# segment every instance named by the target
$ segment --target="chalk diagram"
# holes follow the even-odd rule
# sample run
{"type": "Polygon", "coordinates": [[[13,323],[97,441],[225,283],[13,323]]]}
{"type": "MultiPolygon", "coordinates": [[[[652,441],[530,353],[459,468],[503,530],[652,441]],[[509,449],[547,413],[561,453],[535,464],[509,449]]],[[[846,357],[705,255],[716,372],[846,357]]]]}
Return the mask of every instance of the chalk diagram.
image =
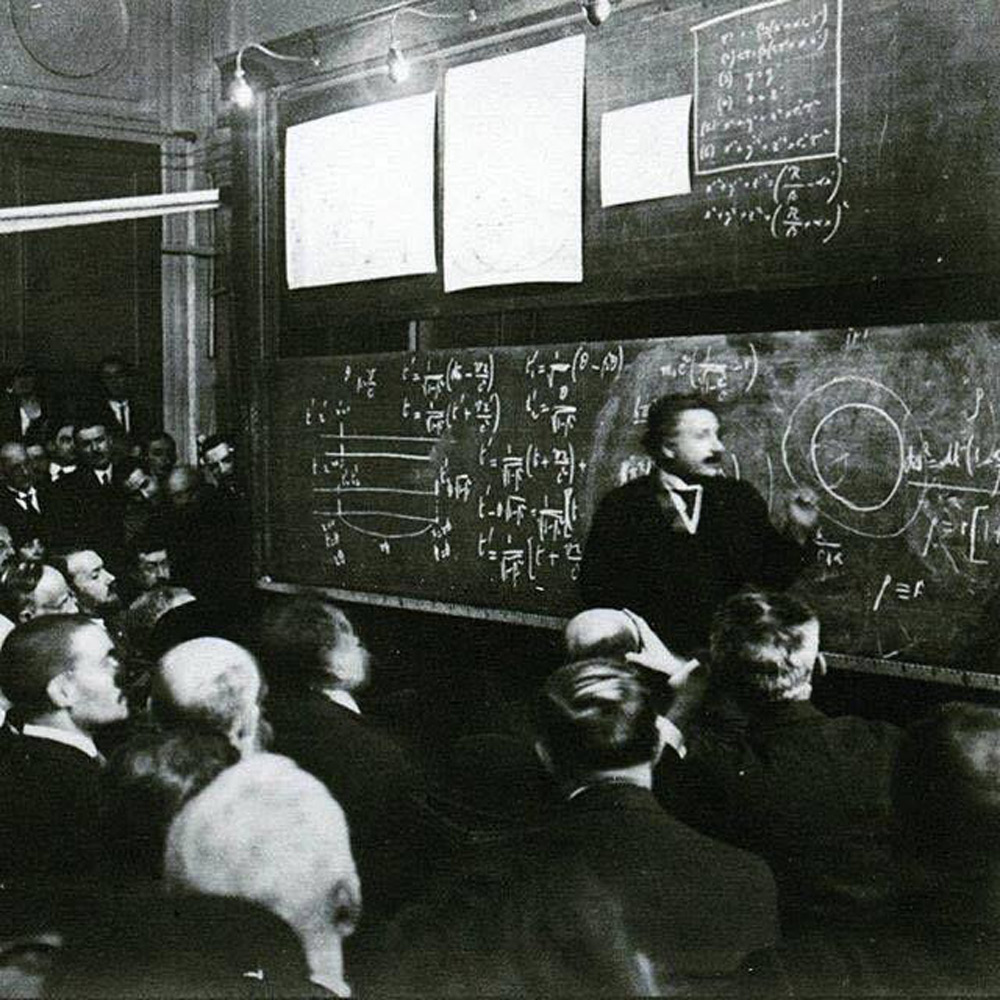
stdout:
{"type": "Polygon", "coordinates": [[[342,421],[337,432],[320,434],[319,438],[331,445],[320,457],[324,471],[339,481],[334,485],[313,487],[313,495],[324,505],[313,509],[315,515],[332,518],[356,534],[382,541],[416,538],[442,527],[440,504],[441,483],[437,476],[427,474],[436,459],[434,449],[441,441],[440,437],[347,433],[342,421]],[[430,480],[430,489],[420,486],[430,480]]]}
{"type": "Polygon", "coordinates": [[[782,458],[787,473],[796,486],[813,488],[818,495],[821,515],[852,534],[873,539],[901,536],[919,516],[924,492],[908,488],[905,479],[907,456],[911,449],[919,453],[923,443],[920,428],[906,403],[898,394],[876,380],[860,376],[842,376],[823,383],[803,397],[793,409],[782,438],[782,458]]]}

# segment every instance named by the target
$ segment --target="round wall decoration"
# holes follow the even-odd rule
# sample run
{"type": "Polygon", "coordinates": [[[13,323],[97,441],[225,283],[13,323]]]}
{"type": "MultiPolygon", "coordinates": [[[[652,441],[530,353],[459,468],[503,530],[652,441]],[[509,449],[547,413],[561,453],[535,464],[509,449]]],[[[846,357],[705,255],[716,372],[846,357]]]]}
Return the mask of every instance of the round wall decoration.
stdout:
{"type": "Polygon", "coordinates": [[[124,55],[129,40],[130,22],[126,0],[9,0],[10,12],[16,32],[25,49],[35,61],[46,69],[61,76],[78,78],[93,76],[105,69],[124,55]]]}

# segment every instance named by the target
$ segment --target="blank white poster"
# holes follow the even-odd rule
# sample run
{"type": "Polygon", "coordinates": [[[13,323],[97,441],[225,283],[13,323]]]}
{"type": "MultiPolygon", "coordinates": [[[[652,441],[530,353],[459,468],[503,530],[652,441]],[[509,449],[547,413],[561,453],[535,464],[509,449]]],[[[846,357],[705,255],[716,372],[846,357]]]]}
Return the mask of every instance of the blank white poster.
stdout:
{"type": "Polygon", "coordinates": [[[601,195],[603,207],[691,193],[689,157],[689,125],[692,98],[690,94],[631,106],[602,115],[601,142],[601,195]]]}
{"type": "Polygon", "coordinates": [[[436,270],[434,222],[434,157],[436,92],[365,106],[289,127],[286,133],[285,215],[287,280],[290,289],[432,272],[436,270]]]}
{"type": "Polygon", "coordinates": [[[446,293],[465,288],[532,282],[582,282],[582,184],[583,102],[585,42],[581,35],[535,48],[451,69],[446,75],[444,105],[444,286],[446,293]]]}

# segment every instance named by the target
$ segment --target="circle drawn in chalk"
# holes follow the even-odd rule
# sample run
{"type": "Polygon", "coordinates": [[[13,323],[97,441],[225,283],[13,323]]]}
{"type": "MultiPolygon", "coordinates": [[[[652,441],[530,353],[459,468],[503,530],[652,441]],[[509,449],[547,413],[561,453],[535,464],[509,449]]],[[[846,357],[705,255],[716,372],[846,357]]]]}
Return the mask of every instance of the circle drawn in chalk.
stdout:
{"type": "Polygon", "coordinates": [[[820,513],[831,522],[856,535],[875,539],[899,537],[917,520],[924,491],[905,487],[907,448],[922,449],[922,434],[908,405],[896,392],[874,379],[862,376],[838,376],[810,391],[794,406],[782,438],[782,458],[787,475],[797,487],[810,486],[820,494],[820,513]]]}
{"type": "Polygon", "coordinates": [[[905,451],[903,435],[898,425],[881,407],[868,403],[855,402],[842,404],[828,413],[817,423],[810,442],[810,461],[815,475],[823,490],[833,498],[851,510],[861,513],[878,511],[887,506],[896,495],[903,481],[905,451]],[[862,504],[837,491],[844,480],[843,468],[848,465],[851,457],[849,451],[841,451],[838,462],[841,467],[840,481],[834,485],[830,484],[824,474],[817,459],[819,439],[827,424],[844,411],[861,411],[872,414],[874,418],[884,421],[895,436],[898,449],[897,475],[891,489],[881,500],[873,504],[862,504]]]}

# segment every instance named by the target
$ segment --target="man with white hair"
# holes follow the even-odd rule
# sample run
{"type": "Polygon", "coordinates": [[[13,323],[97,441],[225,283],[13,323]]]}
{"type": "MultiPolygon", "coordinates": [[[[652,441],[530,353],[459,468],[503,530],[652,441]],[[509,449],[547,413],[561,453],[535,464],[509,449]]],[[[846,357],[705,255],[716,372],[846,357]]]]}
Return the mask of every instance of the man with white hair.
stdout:
{"type": "Polygon", "coordinates": [[[285,757],[259,753],[225,770],[182,809],[171,825],[166,842],[165,871],[168,886],[175,890],[234,898],[262,905],[291,926],[302,944],[313,981],[338,996],[351,996],[344,970],[342,941],[353,932],[360,914],[360,884],[351,851],[349,832],[343,811],[322,784],[285,757]]]}
{"type": "Polygon", "coordinates": [[[244,756],[263,749],[269,740],[269,728],[262,718],[261,703],[266,692],[255,659],[246,649],[228,640],[214,637],[203,637],[180,643],[162,655],[153,677],[150,706],[153,719],[165,728],[186,726],[224,734],[244,756]]]}

